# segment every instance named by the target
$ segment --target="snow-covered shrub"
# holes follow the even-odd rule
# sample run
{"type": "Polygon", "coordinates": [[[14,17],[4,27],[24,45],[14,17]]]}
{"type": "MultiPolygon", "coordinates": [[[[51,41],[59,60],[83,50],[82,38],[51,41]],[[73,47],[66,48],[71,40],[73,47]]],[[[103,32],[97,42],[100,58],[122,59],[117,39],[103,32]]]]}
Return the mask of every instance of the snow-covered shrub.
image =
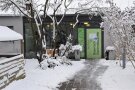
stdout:
{"type": "Polygon", "coordinates": [[[71,51],[72,53],[72,45],[71,40],[72,42],[71,34],[67,37],[67,41],[65,45],[61,44],[59,48],[60,52],[60,55],[61,57],[64,56],[68,57],[68,55],[71,51]]]}
{"type": "Polygon", "coordinates": [[[72,46],[72,41],[71,43],[72,40],[71,33],[68,38],[67,36],[67,41],[65,46],[66,48],[67,53],[71,52],[72,46]]]}
{"type": "Polygon", "coordinates": [[[60,56],[63,56],[65,52],[66,48],[66,46],[62,44],[61,44],[59,48],[60,52],[60,56]]]}
{"type": "Polygon", "coordinates": [[[59,48],[59,50],[65,50],[66,48],[64,44],[61,44],[59,48]]]}
{"type": "MultiPolygon", "coordinates": [[[[72,46],[71,39],[72,41],[71,35],[71,33],[67,39],[66,45],[61,44],[59,48],[60,52],[60,56],[55,57],[57,58],[49,57],[49,55],[45,54],[44,53],[42,58],[44,59],[40,64],[40,66],[42,69],[53,68],[56,66],[65,65],[72,65],[71,61],[67,58],[69,53],[72,52],[72,46]]],[[[80,46],[76,46],[76,48],[74,46],[74,49],[79,49],[81,50],[80,46]]]]}
{"type": "Polygon", "coordinates": [[[41,69],[45,70],[46,69],[48,68],[49,64],[47,63],[47,59],[44,59],[40,64],[41,69]]]}
{"type": "Polygon", "coordinates": [[[41,69],[44,69],[42,70],[49,68],[54,68],[55,66],[66,65],[72,65],[71,61],[70,60],[65,57],[67,56],[62,56],[61,58],[60,56],[56,58],[56,59],[51,57],[44,59],[40,64],[41,69]]]}
{"type": "Polygon", "coordinates": [[[71,65],[72,65],[71,61],[65,56],[63,56],[62,59],[62,64],[71,65]]]}
{"type": "Polygon", "coordinates": [[[40,64],[40,66],[42,69],[53,68],[56,66],[59,66],[60,64],[60,63],[57,59],[51,58],[47,58],[43,60],[40,64]]]}

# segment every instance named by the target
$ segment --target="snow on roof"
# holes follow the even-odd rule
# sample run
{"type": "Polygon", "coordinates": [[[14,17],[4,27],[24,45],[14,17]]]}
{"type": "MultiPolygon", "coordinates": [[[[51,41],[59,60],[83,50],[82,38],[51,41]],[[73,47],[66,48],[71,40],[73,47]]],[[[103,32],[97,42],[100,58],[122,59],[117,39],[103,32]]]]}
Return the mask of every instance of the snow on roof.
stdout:
{"type": "Polygon", "coordinates": [[[0,41],[11,41],[23,39],[22,35],[12,30],[5,26],[0,26],[0,41]]]}

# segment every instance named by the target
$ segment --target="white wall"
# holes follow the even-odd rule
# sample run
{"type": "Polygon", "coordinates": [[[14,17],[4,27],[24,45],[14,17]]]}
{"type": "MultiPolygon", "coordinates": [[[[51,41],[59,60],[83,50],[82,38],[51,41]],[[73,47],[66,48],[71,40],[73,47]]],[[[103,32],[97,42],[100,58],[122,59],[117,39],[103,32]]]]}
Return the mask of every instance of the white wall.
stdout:
{"type": "Polygon", "coordinates": [[[0,42],[0,54],[4,54],[8,53],[6,54],[13,53],[21,53],[21,42],[19,41],[13,41],[15,42],[11,41],[13,42],[9,41],[11,42],[0,42]]]}
{"type": "Polygon", "coordinates": [[[14,27],[14,31],[15,31],[23,35],[23,20],[21,16],[0,16],[0,26],[13,26],[14,27]]]}
{"type": "MultiPolygon", "coordinates": [[[[0,26],[13,26],[14,30],[15,31],[21,34],[22,36],[23,34],[23,20],[21,16],[0,16],[0,26]]],[[[20,53],[21,52],[21,48],[20,41],[15,41],[13,45],[13,42],[0,42],[0,53],[20,53]]]]}

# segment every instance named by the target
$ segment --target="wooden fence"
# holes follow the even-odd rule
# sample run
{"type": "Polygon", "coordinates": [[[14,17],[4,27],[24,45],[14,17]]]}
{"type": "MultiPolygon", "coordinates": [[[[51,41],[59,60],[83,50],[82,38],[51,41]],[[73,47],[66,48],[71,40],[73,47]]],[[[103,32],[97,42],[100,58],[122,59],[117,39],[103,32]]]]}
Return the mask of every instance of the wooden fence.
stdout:
{"type": "Polygon", "coordinates": [[[21,55],[18,55],[10,58],[0,59],[0,90],[12,82],[12,81],[24,78],[25,76],[24,65],[24,61],[22,53],[21,55]]]}

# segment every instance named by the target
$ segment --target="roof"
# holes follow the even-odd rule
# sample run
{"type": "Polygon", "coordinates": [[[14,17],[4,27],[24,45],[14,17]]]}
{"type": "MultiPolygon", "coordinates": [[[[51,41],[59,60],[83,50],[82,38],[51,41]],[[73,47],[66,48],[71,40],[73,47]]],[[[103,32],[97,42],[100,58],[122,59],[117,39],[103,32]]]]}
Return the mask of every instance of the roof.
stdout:
{"type": "Polygon", "coordinates": [[[24,37],[20,34],[14,31],[13,30],[8,28],[9,27],[4,26],[0,26],[0,41],[12,41],[24,39],[22,38],[24,37]]]}

